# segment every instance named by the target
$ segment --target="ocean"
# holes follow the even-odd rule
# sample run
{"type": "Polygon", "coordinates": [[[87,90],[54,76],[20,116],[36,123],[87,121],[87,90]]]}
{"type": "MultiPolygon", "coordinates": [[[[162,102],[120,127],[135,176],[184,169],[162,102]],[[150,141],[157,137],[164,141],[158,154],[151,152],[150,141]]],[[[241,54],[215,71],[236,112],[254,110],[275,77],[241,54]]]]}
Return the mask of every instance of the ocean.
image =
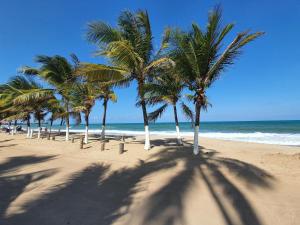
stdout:
{"type": "MultiPolygon", "coordinates": [[[[250,142],[285,145],[296,145],[300,146],[300,120],[294,121],[253,121],[231,122],[201,122],[199,136],[204,137],[226,140],[250,142]]],[[[114,123],[110,124],[107,124],[107,134],[119,134],[136,135],[143,134],[144,128],[142,123],[114,123]]],[[[149,125],[151,134],[169,136],[176,136],[175,124],[170,122],[171,123],[153,123],[149,125]]],[[[193,136],[193,129],[190,122],[184,122],[180,124],[181,136],[193,136]]],[[[91,133],[101,133],[101,124],[90,124],[89,131],[91,133]]],[[[79,125],[72,125],[70,130],[76,132],[83,132],[85,126],[83,124],[79,125]]],[[[58,129],[59,125],[54,125],[53,129],[58,129]]]]}

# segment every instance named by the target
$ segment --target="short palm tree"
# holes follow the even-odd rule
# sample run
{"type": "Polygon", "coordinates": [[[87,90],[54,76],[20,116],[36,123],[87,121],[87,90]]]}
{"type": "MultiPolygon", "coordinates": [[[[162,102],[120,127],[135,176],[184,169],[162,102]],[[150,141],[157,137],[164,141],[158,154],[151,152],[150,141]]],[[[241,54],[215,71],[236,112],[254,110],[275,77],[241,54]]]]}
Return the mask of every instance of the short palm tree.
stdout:
{"type": "Polygon", "coordinates": [[[65,111],[63,106],[61,105],[59,100],[55,98],[51,99],[47,102],[47,109],[50,114],[51,112],[51,115],[49,119],[50,122],[49,135],[51,135],[53,123],[56,119],[63,118],[64,118],[65,114],[65,111]]]}
{"type": "Polygon", "coordinates": [[[98,71],[99,65],[101,68],[101,65],[89,63],[81,63],[79,67],[77,68],[76,73],[77,75],[85,77],[84,81],[94,86],[97,90],[99,94],[98,98],[103,101],[103,113],[102,124],[101,139],[103,140],[105,139],[106,121],[107,110],[108,102],[110,101],[115,102],[117,101],[117,97],[113,90],[114,86],[119,84],[119,82],[123,80],[124,77],[120,74],[112,74],[111,76],[107,74],[105,75],[102,74],[102,71],[98,71]]]}
{"type": "Polygon", "coordinates": [[[47,89],[43,89],[41,85],[34,81],[33,79],[22,76],[13,76],[7,84],[2,85],[0,88],[2,90],[0,96],[0,103],[2,110],[2,112],[6,112],[6,120],[27,120],[27,136],[29,136],[30,128],[30,114],[33,113],[39,118],[42,118],[39,115],[41,110],[44,111],[41,108],[43,101],[50,99],[48,98],[53,98],[52,91],[47,89]],[[38,102],[34,101],[38,95],[39,100],[38,102]]]}
{"type": "Polygon", "coordinates": [[[61,97],[61,101],[65,110],[66,132],[66,141],[70,140],[69,139],[70,115],[71,110],[70,105],[71,105],[70,100],[70,94],[72,85],[78,80],[78,76],[75,75],[74,72],[79,63],[78,59],[75,55],[71,55],[74,64],[71,63],[65,58],[61,56],[57,55],[51,57],[42,55],[41,56],[37,56],[35,61],[42,65],[38,68],[25,67],[21,69],[23,73],[29,75],[36,75],[45,80],[52,88],[53,94],[59,94],[61,97]]]}
{"type": "MultiPolygon", "coordinates": [[[[145,88],[146,92],[145,96],[147,104],[153,105],[160,104],[164,104],[156,110],[148,114],[149,121],[154,121],[161,117],[168,105],[170,105],[173,107],[175,123],[176,127],[177,137],[178,144],[181,145],[182,141],[180,135],[179,123],[178,119],[177,110],[177,104],[180,100],[182,91],[184,87],[184,84],[179,76],[174,69],[163,71],[161,76],[156,76],[151,83],[147,84],[145,88]]],[[[193,120],[193,113],[185,103],[181,100],[181,106],[184,113],[189,119],[193,120]]]]}
{"type": "Polygon", "coordinates": [[[98,45],[100,50],[96,53],[109,58],[112,66],[98,65],[90,76],[96,79],[103,76],[116,77],[123,75],[123,79],[117,83],[123,85],[135,80],[137,83],[137,89],[140,105],[142,109],[145,132],[145,144],[144,149],[150,149],[150,137],[148,125],[148,119],[145,99],[144,94],[144,86],[150,76],[155,69],[167,66],[173,62],[167,57],[163,57],[161,53],[167,46],[167,42],[169,37],[170,32],[168,29],[165,33],[161,47],[156,53],[154,53],[153,42],[153,38],[148,13],[145,11],[139,11],[136,13],[132,13],[128,11],[123,11],[118,19],[118,26],[114,28],[103,22],[95,22],[88,25],[87,37],[89,41],[98,45]]]}
{"type": "Polygon", "coordinates": [[[230,32],[235,25],[231,24],[221,27],[221,11],[220,7],[216,7],[209,15],[207,27],[203,32],[197,24],[192,24],[192,30],[188,33],[184,33],[177,30],[172,34],[172,56],[176,63],[176,67],[184,82],[193,93],[193,99],[195,106],[195,116],[194,147],[193,154],[199,154],[198,141],[198,136],[200,120],[200,111],[206,103],[206,91],[220,76],[226,68],[234,63],[234,61],[241,52],[241,48],[263,34],[262,32],[251,33],[245,32],[239,33],[227,47],[222,51],[224,39],[230,32]]]}
{"type": "Polygon", "coordinates": [[[89,119],[89,118],[92,108],[95,104],[96,99],[98,98],[98,94],[96,88],[95,90],[94,86],[87,83],[78,83],[74,85],[72,89],[71,100],[73,107],[72,107],[74,112],[82,112],[84,115],[86,128],[85,126],[85,137],[84,141],[87,145],[88,141],[89,119]]]}
{"type": "Polygon", "coordinates": [[[110,86],[105,85],[101,87],[100,88],[101,94],[99,96],[100,99],[103,100],[103,111],[102,124],[101,139],[103,140],[105,139],[106,123],[107,108],[108,104],[109,101],[116,102],[117,100],[117,95],[111,90],[110,86]]]}

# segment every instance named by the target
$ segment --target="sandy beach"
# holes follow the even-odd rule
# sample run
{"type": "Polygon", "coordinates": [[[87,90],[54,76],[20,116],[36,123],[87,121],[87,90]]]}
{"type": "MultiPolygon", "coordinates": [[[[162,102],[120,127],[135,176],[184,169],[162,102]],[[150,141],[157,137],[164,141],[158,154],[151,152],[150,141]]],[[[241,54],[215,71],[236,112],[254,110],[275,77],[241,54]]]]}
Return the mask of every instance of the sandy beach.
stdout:
{"type": "Polygon", "coordinates": [[[126,139],[125,152],[120,155],[118,149],[120,141],[111,140],[105,145],[106,150],[101,152],[99,141],[92,140],[80,150],[78,141],[66,143],[61,139],[54,140],[38,139],[27,140],[24,135],[14,135],[0,134],[0,220],[2,225],[33,225],[37,224],[50,225],[70,224],[75,225],[102,225],[115,224],[138,225],[142,224],[161,225],[171,224],[182,225],[218,225],[227,224],[236,225],[240,224],[257,225],[297,225],[300,220],[300,147],[281,146],[205,139],[199,139],[202,147],[200,156],[193,156],[189,138],[184,138],[184,146],[176,147],[175,140],[152,135],[152,149],[148,151],[143,150],[142,138],[126,139]]]}

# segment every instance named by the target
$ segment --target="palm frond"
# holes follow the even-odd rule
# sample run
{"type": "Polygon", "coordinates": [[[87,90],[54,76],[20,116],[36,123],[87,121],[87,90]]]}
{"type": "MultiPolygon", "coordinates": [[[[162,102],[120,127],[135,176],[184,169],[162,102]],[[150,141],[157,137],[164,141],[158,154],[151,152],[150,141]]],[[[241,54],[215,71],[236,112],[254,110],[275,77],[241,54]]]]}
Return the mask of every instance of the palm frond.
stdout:
{"type": "Polygon", "coordinates": [[[26,75],[37,75],[39,72],[39,70],[28,66],[25,66],[21,68],[20,67],[19,72],[22,73],[26,75]]]}
{"type": "Polygon", "coordinates": [[[216,80],[219,76],[222,71],[229,65],[233,64],[233,60],[240,54],[240,48],[244,46],[246,44],[252,41],[258,37],[264,34],[263,32],[258,32],[251,34],[246,33],[248,32],[242,32],[244,33],[239,33],[235,39],[231,42],[222,54],[217,60],[211,67],[206,76],[206,78],[204,82],[205,86],[210,86],[212,82],[216,80]]]}
{"type": "Polygon", "coordinates": [[[122,39],[121,35],[119,31],[111,27],[107,24],[103,22],[99,21],[95,22],[93,22],[88,24],[88,26],[86,36],[87,40],[90,42],[98,44],[106,43],[107,44],[114,41],[118,41],[122,39]]]}
{"type": "Polygon", "coordinates": [[[186,118],[192,122],[193,124],[194,120],[194,114],[192,110],[183,102],[181,102],[181,107],[184,114],[186,118]]]}
{"type": "Polygon", "coordinates": [[[75,72],[76,75],[86,76],[87,80],[91,82],[111,82],[115,81],[122,80],[127,72],[128,71],[125,71],[120,68],[108,66],[100,64],[85,63],[81,63],[80,65],[75,72]]]}
{"type": "Polygon", "coordinates": [[[117,102],[117,95],[114,93],[110,93],[108,96],[111,101],[113,102],[117,102]]]}
{"type": "Polygon", "coordinates": [[[148,114],[148,118],[150,122],[151,121],[155,122],[158,118],[160,118],[166,109],[168,105],[169,104],[165,104],[163,105],[156,110],[148,114]]]}
{"type": "Polygon", "coordinates": [[[171,28],[166,28],[164,31],[164,33],[162,39],[161,45],[157,53],[157,55],[160,55],[163,51],[169,47],[169,44],[172,31],[171,28]]]}
{"type": "Polygon", "coordinates": [[[32,89],[28,91],[24,91],[23,94],[20,95],[15,98],[13,102],[15,104],[25,104],[31,102],[35,102],[42,101],[50,99],[54,97],[53,92],[53,90],[49,89],[32,89]]]}
{"type": "Polygon", "coordinates": [[[129,40],[120,40],[122,41],[118,41],[112,42],[107,46],[106,51],[100,52],[101,55],[104,55],[110,58],[114,64],[118,65],[123,68],[124,68],[128,69],[126,70],[131,72],[132,68],[137,68],[142,64],[144,63],[144,59],[136,52],[134,46],[133,47],[129,40]]]}
{"type": "Polygon", "coordinates": [[[144,73],[150,73],[150,71],[155,69],[158,68],[170,68],[174,66],[175,66],[175,64],[173,60],[167,57],[162,57],[164,58],[160,58],[153,61],[146,67],[145,66],[144,73]]]}

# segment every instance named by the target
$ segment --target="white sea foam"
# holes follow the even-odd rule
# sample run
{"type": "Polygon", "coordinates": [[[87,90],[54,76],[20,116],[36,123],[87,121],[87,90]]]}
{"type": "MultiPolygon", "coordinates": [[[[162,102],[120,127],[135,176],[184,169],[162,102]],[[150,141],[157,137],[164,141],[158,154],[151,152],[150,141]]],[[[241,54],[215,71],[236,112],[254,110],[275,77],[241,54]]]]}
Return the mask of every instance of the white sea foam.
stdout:
{"type": "MultiPolygon", "coordinates": [[[[300,145],[300,134],[276,133],[264,133],[260,132],[246,133],[237,133],[215,132],[200,132],[199,137],[215,138],[216,139],[236,141],[251,142],[268,144],[287,145],[300,145]]],[[[144,135],[143,131],[119,130],[107,130],[105,134],[112,135],[144,135]]],[[[170,136],[176,136],[176,131],[151,131],[151,135],[170,136]]],[[[181,136],[189,137],[193,137],[193,132],[181,132],[181,136]]],[[[100,135],[101,129],[91,129],[88,133],[99,133],[100,135]]],[[[74,130],[70,129],[70,132],[82,133],[85,131],[80,129],[74,130]]],[[[61,130],[62,132],[65,130],[61,130]]]]}

